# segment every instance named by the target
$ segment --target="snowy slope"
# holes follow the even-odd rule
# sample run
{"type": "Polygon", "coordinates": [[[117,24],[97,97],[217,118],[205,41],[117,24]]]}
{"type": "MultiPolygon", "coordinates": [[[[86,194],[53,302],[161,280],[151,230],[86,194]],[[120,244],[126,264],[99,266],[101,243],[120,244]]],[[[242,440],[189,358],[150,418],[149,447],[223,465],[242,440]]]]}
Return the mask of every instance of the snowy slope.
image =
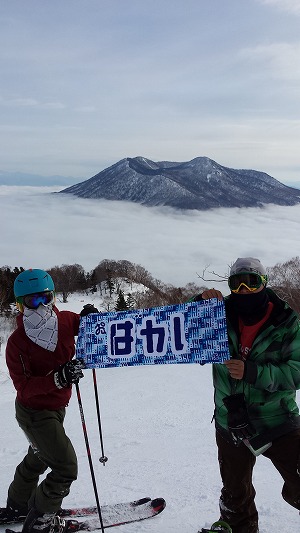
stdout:
{"type": "MultiPolygon", "coordinates": [[[[91,370],[87,370],[80,386],[92,453],[100,500],[102,504],[136,499],[144,496],[165,497],[168,506],[160,516],[147,521],[110,530],[128,533],[196,533],[200,527],[208,526],[218,518],[218,501],[220,486],[213,426],[210,422],[213,411],[213,394],[211,378],[211,366],[185,365],[168,365],[156,367],[118,368],[97,370],[105,454],[109,457],[105,467],[98,460],[101,455],[91,370]]],[[[257,503],[260,515],[261,533],[299,531],[300,519],[296,510],[288,506],[281,498],[281,478],[267,459],[259,456],[253,478],[257,491],[257,503]]],[[[2,430],[0,436],[0,454],[1,470],[0,505],[5,503],[7,490],[16,466],[26,452],[27,443],[14,418],[14,401],[15,393],[5,365],[3,347],[0,360],[1,403],[0,408],[2,430]]],[[[70,494],[65,500],[66,506],[94,504],[93,492],[75,390],[67,412],[66,429],[75,446],[79,461],[79,480],[74,483],[70,494]]],[[[68,304],[58,304],[59,308],[80,311],[83,305],[82,298],[71,297],[68,304]]],[[[91,302],[89,297],[84,303],[91,302]]]]}

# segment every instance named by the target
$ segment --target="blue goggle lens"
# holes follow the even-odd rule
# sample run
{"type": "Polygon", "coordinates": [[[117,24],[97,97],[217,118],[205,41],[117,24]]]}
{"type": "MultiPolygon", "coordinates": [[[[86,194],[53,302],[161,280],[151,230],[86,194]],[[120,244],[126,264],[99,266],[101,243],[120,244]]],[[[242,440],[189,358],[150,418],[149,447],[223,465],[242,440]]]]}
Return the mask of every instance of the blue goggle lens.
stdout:
{"type": "Polygon", "coordinates": [[[52,291],[44,291],[46,292],[37,293],[24,296],[22,302],[24,306],[30,309],[37,309],[39,305],[44,304],[42,305],[47,305],[54,302],[54,292],[52,291]]]}

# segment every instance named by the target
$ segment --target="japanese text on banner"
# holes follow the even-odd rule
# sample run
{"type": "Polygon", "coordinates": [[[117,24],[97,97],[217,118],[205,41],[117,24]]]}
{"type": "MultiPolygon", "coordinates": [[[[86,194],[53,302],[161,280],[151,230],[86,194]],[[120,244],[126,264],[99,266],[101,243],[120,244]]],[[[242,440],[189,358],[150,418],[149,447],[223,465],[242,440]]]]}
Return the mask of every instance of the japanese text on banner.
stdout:
{"type": "Polygon", "coordinates": [[[81,319],[80,327],[76,350],[76,357],[84,359],[87,368],[102,368],[107,367],[164,364],[193,363],[217,363],[229,359],[229,354],[224,303],[216,299],[211,299],[197,302],[131,311],[112,312],[101,314],[91,314],[81,319]]]}

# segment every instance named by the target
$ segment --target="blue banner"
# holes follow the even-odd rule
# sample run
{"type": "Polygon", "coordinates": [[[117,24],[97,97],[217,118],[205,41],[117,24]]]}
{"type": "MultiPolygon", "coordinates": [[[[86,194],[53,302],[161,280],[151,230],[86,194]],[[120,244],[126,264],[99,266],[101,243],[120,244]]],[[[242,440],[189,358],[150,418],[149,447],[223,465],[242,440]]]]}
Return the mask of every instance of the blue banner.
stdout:
{"type": "Polygon", "coordinates": [[[162,364],[197,363],[219,363],[230,358],[228,344],[224,302],[215,299],[139,310],[91,314],[81,319],[76,349],[76,357],[84,359],[87,368],[98,368],[128,366],[162,364]]]}

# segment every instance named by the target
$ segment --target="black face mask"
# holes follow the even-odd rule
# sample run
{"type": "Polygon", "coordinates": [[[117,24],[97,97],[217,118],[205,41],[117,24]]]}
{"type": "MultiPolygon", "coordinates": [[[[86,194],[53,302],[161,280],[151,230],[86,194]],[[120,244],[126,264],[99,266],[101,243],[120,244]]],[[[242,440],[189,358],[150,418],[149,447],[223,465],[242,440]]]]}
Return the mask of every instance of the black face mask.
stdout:
{"type": "Polygon", "coordinates": [[[251,325],[256,323],[260,321],[265,315],[267,311],[269,299],[265,286],[261,291],[257,292],[238,294],[240,293],[231,293],[230,297],[233,311],[235,311],[242,320],[246,325],[251,325]]]}

